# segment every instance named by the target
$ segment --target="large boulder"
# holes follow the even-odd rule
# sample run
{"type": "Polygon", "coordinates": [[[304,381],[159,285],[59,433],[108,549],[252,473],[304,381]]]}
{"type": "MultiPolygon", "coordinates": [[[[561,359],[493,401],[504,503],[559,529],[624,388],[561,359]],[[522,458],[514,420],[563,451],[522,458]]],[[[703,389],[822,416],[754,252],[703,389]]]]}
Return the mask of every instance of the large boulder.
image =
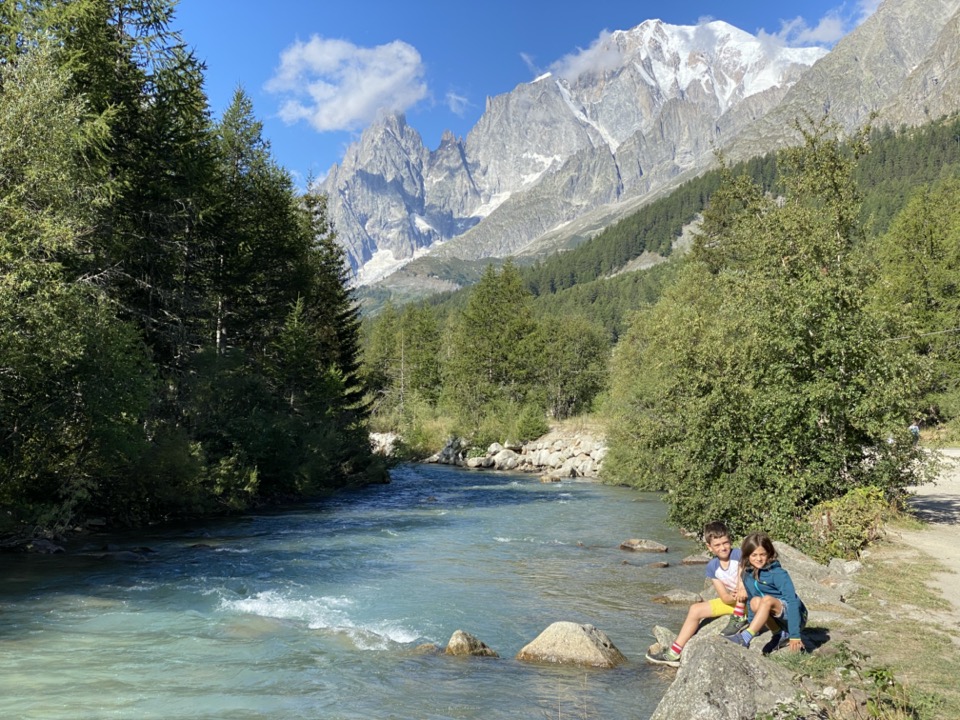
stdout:
{"type": "Polygon", "coordinates": [[[779,559],[784,567],[790,574],[798,594],[808,607],[843,607],[846,597],[852,593],[854,587],[853,572],[843,572],[839,569],[847,567],[843,565],[831,564],[830,566],[822,565],[800,551],[785,543],[776,540],[775,545],[779,559]]]}
{"type": "Polygon", "coordinates": [[[502,449],[492,457],[492,464],[495,469],[507,471],[514,470],[520,463],[520,455],[509,449],[502,449]]]}
{"type": "Polygon", "coordinates": [[[794,685],[790,671],[757,653],[748,651],[720,637],[696,635],[685,647],[677,676],[656,709],[650,720],[751,720],[765,713],[773,713],[777,706],[795,703],[800,689],[794,685]]]}
{"type": "Polygon", "coordinates": [[[445,650],[445,654],[457,656],[500,657],[497,653],[476,637],[462,630],[456,630],[451,637],[445,650]]]}
{"type": "Polygon", "coordinates": [[[515,658],[522,661],[572,664],[595,667],[612,668],[626,661],[626,657],[616,648],[605,633],[592,625],[561,621],[552,624],[530,643],[522,648],[515,658]]]}

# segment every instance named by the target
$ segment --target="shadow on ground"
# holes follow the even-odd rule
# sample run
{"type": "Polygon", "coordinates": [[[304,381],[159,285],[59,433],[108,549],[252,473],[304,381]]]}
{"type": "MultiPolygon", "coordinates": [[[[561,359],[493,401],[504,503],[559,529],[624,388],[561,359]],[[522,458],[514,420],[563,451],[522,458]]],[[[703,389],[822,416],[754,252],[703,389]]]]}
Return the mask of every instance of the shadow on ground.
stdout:
{"type": "Polygon", "coordinates": [[[910,505],[918,519],[928,523],[949,524],[960,524],[960,496],[946,494],[928,494],[911,498],[910,505]]]}

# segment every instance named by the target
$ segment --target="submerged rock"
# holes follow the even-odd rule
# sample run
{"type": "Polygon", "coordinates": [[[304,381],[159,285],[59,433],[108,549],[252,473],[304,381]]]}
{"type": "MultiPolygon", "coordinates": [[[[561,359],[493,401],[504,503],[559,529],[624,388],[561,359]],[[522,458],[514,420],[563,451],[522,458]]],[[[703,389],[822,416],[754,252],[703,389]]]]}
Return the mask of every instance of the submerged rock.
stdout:
{"type": "Polygon", "coordinates": [[[445,654],[459,656],[499,657],[498,653],[491,649],[484,643],[474,636],[461,630],[457,630],[453,634],[450,639],[445,650],[445,654]]]}

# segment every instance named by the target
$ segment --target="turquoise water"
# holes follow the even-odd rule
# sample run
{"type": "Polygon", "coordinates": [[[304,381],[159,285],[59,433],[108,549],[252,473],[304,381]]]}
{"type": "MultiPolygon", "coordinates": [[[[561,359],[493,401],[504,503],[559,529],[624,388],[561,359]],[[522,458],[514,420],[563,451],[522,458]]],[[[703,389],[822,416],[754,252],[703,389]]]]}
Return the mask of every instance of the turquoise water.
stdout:
{"type": "Polygon", "coordinates": [[[653,605],[648,598],[673,587],[700,588],[703,568],[680,566],[679,559],[700,548],[664,523],[664,507],[654,496],[585,482],[542,484],[528,475],[470,472],[439,466],[409,465],[395,469],[390,485],[371,487],[284,512],[249,516],[186,530],[167,529],[146,536],[91,538],[86,549],[92,553],[107,541],[125,549],[148,546],[147,563],[88,556],[0,556],[0,718],[77,719],[124,718],[188,719],[553,718],[648,719],[673,675],[642,660],[654,623],[678,626],[687,608],[653,605]],[[603,630],[630,661],[615,670],[600,670],[517,663],[513,655],[554,621],[588,622],[603,630]],[[424,642],[443,646],[458,628],[474,634],[500,654],[499,659],[417,654],[413,649],[424,642]],[[630,536],[656,539],[671,547],[666,557],[625,553],[617,545],[630,536]],[[646,567],[657,558],[672,562],[667,570],[646,567]]]}

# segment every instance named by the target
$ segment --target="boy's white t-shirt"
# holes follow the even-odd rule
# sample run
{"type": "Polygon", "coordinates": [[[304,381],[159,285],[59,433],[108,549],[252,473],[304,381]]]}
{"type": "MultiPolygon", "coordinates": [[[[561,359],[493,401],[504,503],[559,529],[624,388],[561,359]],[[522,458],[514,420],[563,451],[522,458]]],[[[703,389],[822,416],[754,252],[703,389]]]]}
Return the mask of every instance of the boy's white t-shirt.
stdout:
{"type": "Polygon", "coordinates": [[[722,568],[719,559],[714,556],[707,564],[705,573],[707,578],[711,580],[716,579],[720,580],[730,593],[735,591],[737,586],[741,556],[741,552],[739,548],[734,548],[731,552],[727,569],[722,568]]]}

